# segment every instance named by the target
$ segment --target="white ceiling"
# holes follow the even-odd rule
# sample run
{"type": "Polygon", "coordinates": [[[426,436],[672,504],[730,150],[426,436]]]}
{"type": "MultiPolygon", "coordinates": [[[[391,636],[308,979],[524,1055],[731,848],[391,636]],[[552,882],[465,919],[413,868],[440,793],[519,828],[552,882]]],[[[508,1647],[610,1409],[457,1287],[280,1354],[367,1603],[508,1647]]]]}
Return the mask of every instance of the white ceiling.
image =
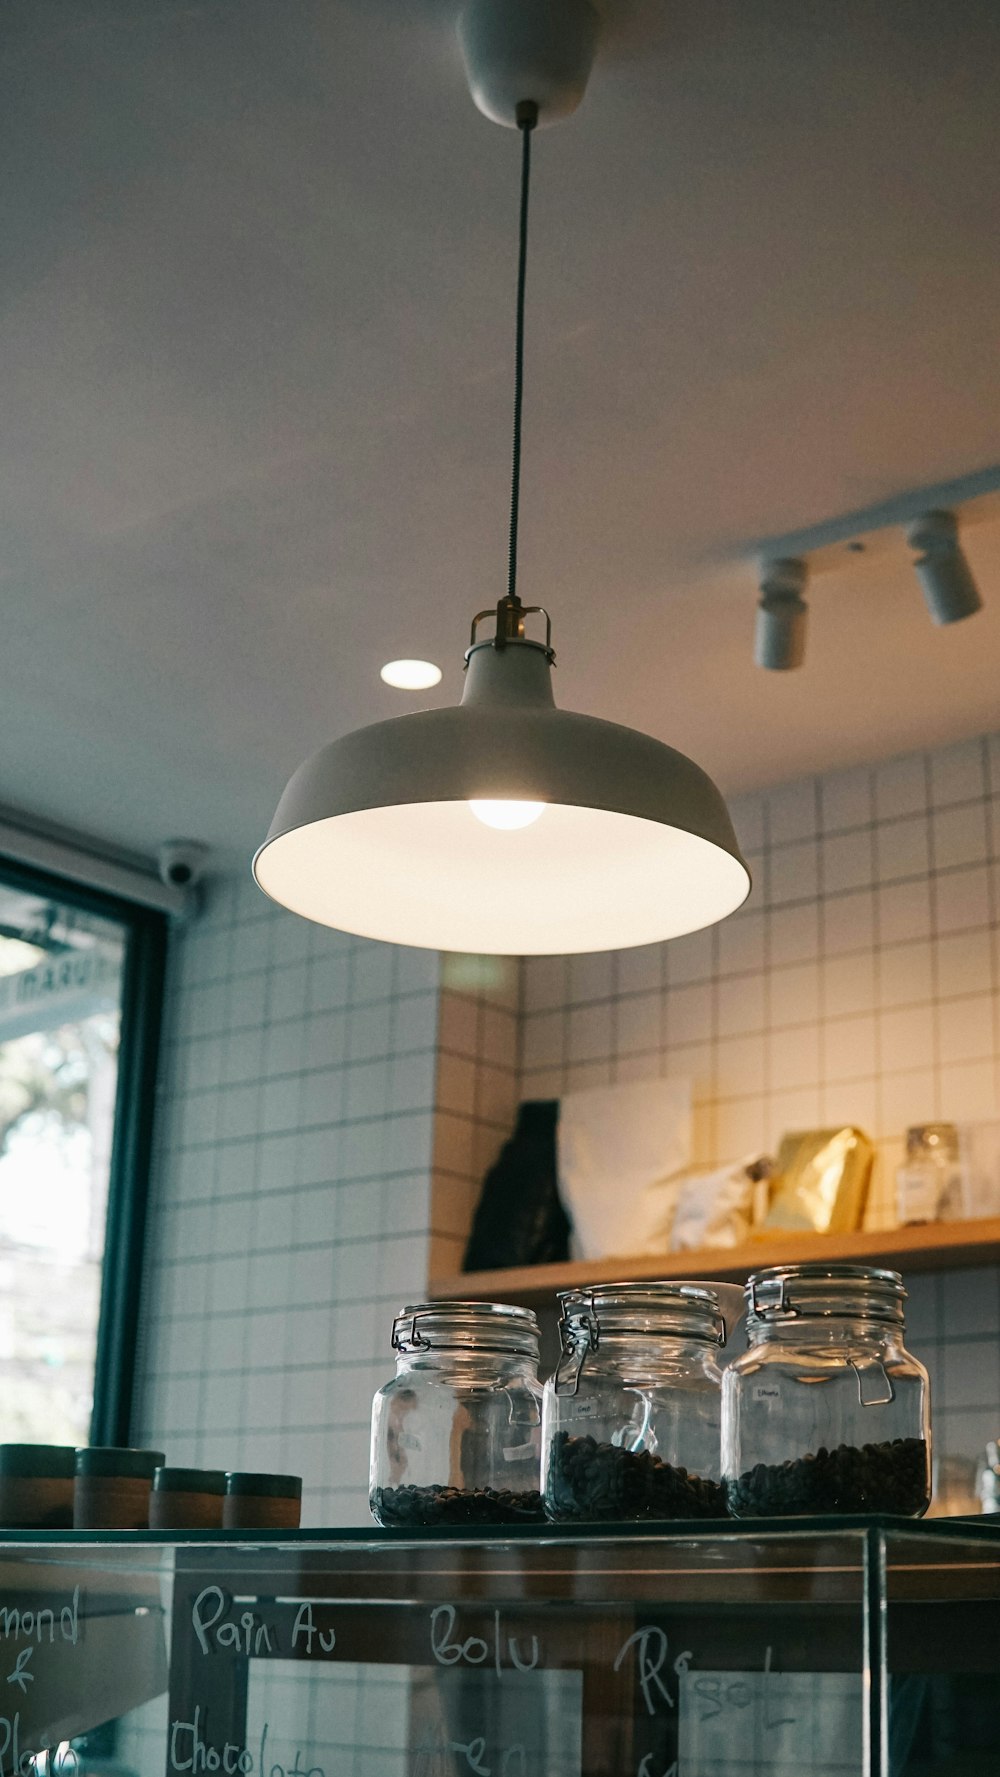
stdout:
{"type": "MultiPolygon", "coordinates": [[[[303,754],[350,726],[457,696],[469,616],[503,590],[517,139],[480,119],[466,93],[443,0],[8,0],[0,13],[0,800],[137,848],[179,832],[245,853],[263,833],[284,780],[303,754]],[[377,681],[383,659],[413,652],[445,666],[437,692],[401,697],[377,681]]],[[[967,547],[987,600],[984,614],[947,632],[932,629],[900,548],[827,573],[815,584],[806,669],[768,676],[752,667],[752,542],[980,469],[1000,459],[1000,141],[1000,10],[993,0],[672,0],[635,0],[572,122],[538,137],[533,200],[522,591],[554,612],[560,702],[646,728],[695,755],[731,790],[999,725],[1000,522],[970,527],[967,547]]]]}

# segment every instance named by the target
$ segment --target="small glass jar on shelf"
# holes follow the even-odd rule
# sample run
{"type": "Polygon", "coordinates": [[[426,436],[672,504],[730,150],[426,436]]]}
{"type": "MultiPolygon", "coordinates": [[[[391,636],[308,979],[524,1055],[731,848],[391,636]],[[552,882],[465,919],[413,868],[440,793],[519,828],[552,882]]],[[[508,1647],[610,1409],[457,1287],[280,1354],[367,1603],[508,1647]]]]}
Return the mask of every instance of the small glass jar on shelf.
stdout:
{"type": "Polygon", "coordinates": [[[481,1302],[442,1301],[406,1307],[394,1320],[391,1343],[396,1354],[396,1375],[374,1396],[370,1472],[370,1510],[380,1526],[405,1528],[454,1525],[510,1525],[542,1521],[540,1486],[541,1385],[538,1378],[539,1328],[535,1315],[523,1307],[481,1302]]]}
{"type": "Polygon", "coordinates": [[[711,1287],[668,1282],[606,1284],[560,1294],[561,1357],[555,1375],[546,1383],[543,1434],[543,1482],[546,1515],[554,1521],[627,1521],[725,1517],[725,1495],[720,1480],[721,1375],[716,1356],[727,1335],[718,1297],[711,1287]]]}
{"type": "Polygon", "coordinates": [[[904,1163],[896,1171],[897,1220],[901,1226],[959,1219],[966,1214],[966,1177],[960,1160],[958,1128],[954,1123],[934,1123],[907,1128],[904,1163]]]}
{"type": "Polygon", "coordinates": [[[728,1367],[723,1381],[723,1469],[730,1513],[738,1518],[879,1512],[920,1517],[932,1497],[928,1373],[904,1348],[904,1285],[896,1272],[849,1265],[804,1264],[770,1268],[751,1276],[746,1287],[748,1349],[728,1367]]]}

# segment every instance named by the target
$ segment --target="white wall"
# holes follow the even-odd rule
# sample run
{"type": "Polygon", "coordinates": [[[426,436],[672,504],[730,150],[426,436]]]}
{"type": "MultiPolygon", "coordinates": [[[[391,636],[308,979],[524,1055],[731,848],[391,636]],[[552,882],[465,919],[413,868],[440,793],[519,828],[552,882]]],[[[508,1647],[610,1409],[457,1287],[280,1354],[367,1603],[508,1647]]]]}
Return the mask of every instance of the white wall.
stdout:
{"type": "Polygon", "coordinates": [[[368,1430],[372,1392],[392,1371],[388,1329],[399,1304],[424,1294],[427,1272],[439,967],[437,954],[349,940],[274,909],[250,881],[213,885],[202,917],[175,932],[172,944],[145,1269],[145,1290],[133,1439],[165,1449],[171,1463],[298,1472],[305,1477],[304,1523],[362,1523],[367,1517],[368,1430]]]}
{"type": "MultiPolygon", "coordinates": [[[[660,1075],[692,1078],[696,1103],[696,1162],[712,1165],[775,1146],[785,1130],[854,1121],[877,1140],[879,1159],[868,1215],[869,1226],[892,1225],[893,1175],[907,1124],[933,1120],[991,1118],[1000,1108],[1000,735],[789,784],[733,804],[734,819],[753,869],[755,889],[745,910],[719,926],[666,945],[589,957],[528,959],[524,965],[521,1095],[544,1097],[595,1084],[660,1075]]],[[[1000,1434],[1000,1272],[991,1268],[911,1279],[910,1344],[932,1367],[938,1445],[943,1452],[981,1454],[987,1437],[1000,1434]]]]}
{"type": "MultiPolygon", "coordinates": [[[[853,1119],[878,1140],[881,1166],[870,1217],[886,1221],[892,1171],[908,1121],[997,1114],[1000,1060],[1000,736],[789,785],[740,801],[733,810],[755,871],[755,893],[746,911],[709,932],[648,950],[529,961],[517,966],[448,959],[440,998],[438,957],[329,934],[270,907],[249,881],[215,887],[202,918],[176,934],[171,962],[134,1437],[165,1445],[172,1461],[293,1470],[307,1477],[306,1523],[365,1521],[369,1397],[390,1372],[389,1331],[393,1311],[425,1290],[433,1237],[435,1274],[456,1270],[482,1173],[510,1125],[517,1097],[556,1094],[592,1082],[675,1073],[695,1080],[698,1160],[712,1163],[776,1141],[788,1126],[853,1119]]],[[[1000,1430],[1000,1272],[992,1268],[912,1279],[911,1343],[932,1367],[938,1448],[971,1455],[1000,1430]]]]}

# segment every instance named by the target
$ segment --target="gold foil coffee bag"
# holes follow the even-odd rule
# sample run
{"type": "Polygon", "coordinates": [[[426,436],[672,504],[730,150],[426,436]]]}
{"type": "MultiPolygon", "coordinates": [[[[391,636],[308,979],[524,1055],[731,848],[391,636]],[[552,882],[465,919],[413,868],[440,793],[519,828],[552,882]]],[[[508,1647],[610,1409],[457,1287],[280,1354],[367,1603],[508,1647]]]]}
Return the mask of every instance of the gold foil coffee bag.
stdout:
{"type": "Polygon", "coordinates": [[[858,1129],[851,1127],[787,1134],[781,1142],[772,1185],[770,1205],[762,1228],[822,1232],[846,1232],[860,1227],[874,1159],[873,1143],[858,1129]]]}

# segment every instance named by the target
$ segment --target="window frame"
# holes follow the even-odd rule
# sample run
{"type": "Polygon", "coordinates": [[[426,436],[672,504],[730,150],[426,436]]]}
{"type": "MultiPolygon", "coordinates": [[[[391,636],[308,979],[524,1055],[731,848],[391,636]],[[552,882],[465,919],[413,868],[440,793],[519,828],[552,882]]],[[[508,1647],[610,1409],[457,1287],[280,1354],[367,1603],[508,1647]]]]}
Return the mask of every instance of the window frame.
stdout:
{"type": "Polygon", "coordinates": [[[167,917],[160,911],[22,863],[0,853],[0,884],[49,897],[79,910],[119,922],[124,932],[119,1050],[94,1375],[94,1395],[90,1434],[91,1444],[128,1445],[132,1415],[159,1056],[169,927],[167,917]]]}

